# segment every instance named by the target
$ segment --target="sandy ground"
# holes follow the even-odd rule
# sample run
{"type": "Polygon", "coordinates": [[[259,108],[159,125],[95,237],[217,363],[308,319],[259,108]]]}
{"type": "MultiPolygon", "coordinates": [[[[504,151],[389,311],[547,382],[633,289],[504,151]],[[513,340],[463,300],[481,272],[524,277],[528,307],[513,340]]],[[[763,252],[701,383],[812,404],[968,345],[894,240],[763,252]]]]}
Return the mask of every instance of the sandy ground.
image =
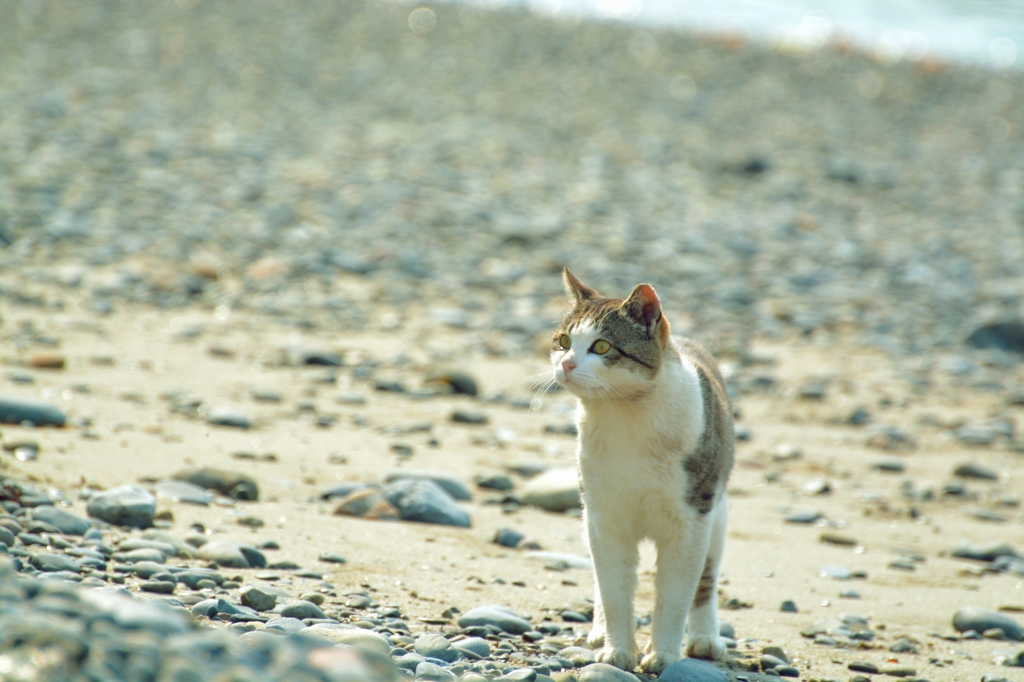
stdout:
{"type": "MultiPolygon", "coordinates": [[[[569,422],[574,400],[563,393],[546,395],[535,410],[460,396],[419,399],[371,390],[342,369],[340,386],[316,384],[311,379],[324,369],[281,365],[288,348],[332,349],[379,359],[410,387],[417,388],[427,367],[445,353],[478,378],[485,398],[500,393],[529,398],[531,383],[547,369],[543,355],[520,360],[494,359],[466,345],[469,335],[412,314],[357,335],[285,329],[253,314],[195,309],[171,312],[126,308],[105,319],[82,312],[47,313],[2,302],[5,337],[24,319],[56,339],[68,365],[62,370],[33,370],[35,385],[5,383],[3,394],[44,399],[94,423],[87,430],[2,427],[3,441],[37,440],[42,450],[34,463],[3,457],[4,472],[52,484],[74,497],[83,484],[104,487],[165,477],[186,466],[207,465],[248,472],[261,484],[260,502],[204,507],[160,501],[173,515],[172,531],[184,537],[199,523],[211,532],[255,543],[273,538],[282,547],[268,556],[322,569],[340,592],[369,586],[381,603],[396,603],[411,620],[439,617],[446,610],[499,602],[534,618],[593,592],[592,576],[585,570],[556,571],[490,541],[499,527],[515,527],[549,551],[585,554],[579,517],[527,508],[505,515],[482,489],[466,505],[472,516],[472,529],[338,517],[317,493],[340,481],[378,481],[395,467],[447,470],[466,481],[524,460],[571,467],[575,439],[543,432],[545,424],[569,422]],[[249,431],[215,426],[170,411],[161,392],[185,388],[211,405],[234,405],[257,423],[249,431]],[[491,417],[486,427],[451,423],[449,414],[458,407],[481,409],[491,417]],[[322,429],[295,407],[301,401],[314,403],[318,414],[337,414],[336,425],[322,429]],[[337,404],[338,391],[365,393],[366,405],[337,404]],[[349,562],[338,567],[316,561],[322,551],[340,552],[349,562]],[[252,388],[280,393],[281,403],[255,403],[252,388]],[[237,459],[236,452],[275,453],[276,462],[237,459]],[[396,441],[414,446],[413,457],[401,458],[389,449],[396,441]],[[432,423],[431,432],[395,434],[405,426],[432,423]],[[242,527],[237,520],[250,515],[266,522],[261,528],[242,527]]],[[[902,368],[877,351],[816,345],[796,338],[753,346],[760,363],[746,368],[726,357],[726,372],[771,373],[778,386],[772,393],[748,393],[739,398],[740,423],[753,437],[738,445],[737,464],[730,483],[730,524],[721,593],[751,606],[721,615],[735,626],[741,654],[758,654],[767,645],[783,646],[806,678],[849,678],[853,659],[910,666],[929,680],[976,680],[986,675],[1013,679],[1017,669],[996,666],[993,659],[1021,647],[1013,642],[948,640],[954,610],[967,605],[1024,609],[1024,578],[1011,574],[979,575],[968,562],[945,556],[961,540],[1024,546],[1020,508],[1003,504],[1004,524],[975,520],[967,511],[1005,497],[1020,499],[1024,458],[1005,444],[971,449],[953,440],[947,427],[1000,415],[1021,419],[1022,407],[1005,407],[1005,396],[963,386],[937,375],[928,389],[913,391],[902,368]],[[877,637],[861,651],[818,646],[799,634],[809,622],[845,613],[867,616],[877,637]],[[981,497],[970,502],[941,496],[912,504],[899,496],[903,481],[940,492],[957,464],[972,460],[1000,472],[999,482],[967,481],[981,497]],[[858,404],[867,407],[875,423],[898,426],[916,438],[914,450],[886,452],[867,446],[868,430],[840,422],[858,404]],[[784,511],[816,509],[842,528],[783,523],[784,511]],[[842,582],[818,576],[819,567],[830,563],[867,572],[867,578],[842,582]],[[830,379],[827,396],[818,402],[799,398],[798,386],[816,376],[830,379]],[[925,556],[913,572],[888,567],[900,549],[925,556]],[[887,647],[902,634],[918,643],[919,654],[892,654],[887,647]],[[827,545],[818,538],[824,529],[853,536],[856,546],[827,545]],[[905,462],[905,473],[881,473],[872,466],[884,457],[905,462]],[[832,493],[810,496],[803,486],[822,477],[832,493]],[[785,599],[795,600],[799,613],[780,612],[785,599]],[[861,593],[859,601],[838,597],[848,587],[861,593]]],[[[653,547],[643,551],[637,614],[649,613],[653,600],[653,547]]],[[[3,359],[9,372],[30,355],[7,347],[3,359]]]]}

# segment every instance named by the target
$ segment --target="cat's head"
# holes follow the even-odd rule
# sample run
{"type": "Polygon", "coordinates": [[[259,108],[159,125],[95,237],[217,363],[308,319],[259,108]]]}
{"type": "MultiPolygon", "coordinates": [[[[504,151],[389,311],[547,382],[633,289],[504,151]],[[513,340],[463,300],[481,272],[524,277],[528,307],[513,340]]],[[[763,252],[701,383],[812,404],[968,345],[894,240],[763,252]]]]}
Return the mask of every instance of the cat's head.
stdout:
{"type": "Polygon", "coordinates": [[[573,305],[553,335],[551,358],[556,382],[580,398],[634,399],[648,393],[652,388],[661,366],[670,335],[670,326],[663,314],[659,298],[650,284],[639,284],[626,299],[607,299],[585,285],[566,268],[562,276],[573,305]]]}

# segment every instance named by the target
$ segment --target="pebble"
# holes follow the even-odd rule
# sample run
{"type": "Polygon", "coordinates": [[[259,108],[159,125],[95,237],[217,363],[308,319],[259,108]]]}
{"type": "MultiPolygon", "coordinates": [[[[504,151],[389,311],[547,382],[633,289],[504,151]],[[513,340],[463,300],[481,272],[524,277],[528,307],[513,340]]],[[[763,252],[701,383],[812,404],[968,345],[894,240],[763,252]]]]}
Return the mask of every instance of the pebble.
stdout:
{"type": "Polygon", "coordinates": [[[989,445],[995,440],[996,434],[994,430],[987,426],[973,425],[966,425],[955,429],[954,433],[955,437],[964,444],[973,445],[989,445]]]}
{"type": "MultiPolygon", "coordinates": [[[[578,678],[579,682],[639,682],[636,676],[611,665],[603,663],[595,663],[584,667],[579,671],[578,678]]],[[[686,678],[681,678],[675,682],[681,682],[686,678]]]]}
{"type": "Polygon", "coordinates": [[[490,419],[485,413],[478,411],[461,409],[453,411],[451,418],[452,422],[479,425],[489,424],[490,419]]]}
{"type": "Polygon", "coordinates": [[[905,637],[901,637],[890,645],[889,650],[896,653],[917,653],[918,650],[916,645],[912,641],[905,637]]]}
{"type": "Polygon", "coordinates": [[[173,480],[162,480],[155,485],[155,491],[158,499],[169,499],[173,501],[204,506],[210,505],[214,500],[214,496],[201,487],[185,481],[173,480]]]}
{"type": "Polygon", "coordinates": [[[282,617],[304,620],[309,618],[324,619],[328,618],[326,614],[314,603],[300,599],[289,602],[280,607],[279,612],[282,617]]]}
{"type": "Polygon", "coordinates": [[[964,478],[969,478],[994,481],[999,479],[998,472],[994,471],[975,462],[969,462],[958,465],[954,470],[954,475],[964,478]]]}
{"type": "Polygon", "coordinates": [[[215,540],[208,542],[198,549],[199,558],[215,563],[219,566],[233,568],[263,568],[267,566],[266,558],[261,552],[252,546],[228,540],[215,540]]]}
{"type": "Polygon", "coordinates": [[[270,611],[276,606],[277,600],[277,594],[257,586],[246,586],[240,593],[241,603],[257,611],[270,611]]]}
{"type": "Polygon", "coordinates": [[[1002,629],[1006,637],[1013,640],[1020,641],[1024,640],[1024,628],[1019,623],[1009,616],[1003,613],[975,606],[970,606],[959,609],[953,616],[953,627],[959,632],[975,631],[980,632],[995,628],[1002,629]]]}
{"type": "Polygon", "coordinates": [[[339,554],[335,553],[331,553],[321,553],[318,558],[319,561],[327,563],[339,564],[343,564],[347,563],[346,559],[339,554]]]}
{"type": "Polygon", "coordinates": [[[871,674],[879,674],[879,669],[875,664],[868,661],[858,660],[849,663],[847,667],[849,670],[857,672],[863,672],[871,674]]]}
{"type": "Polygon", "coordinates": [[[249,501],[255,501],[259,499],[259,489],[255,479],[243,473],[210,467],[184,470],[174,474],[171,479],[187,482],[207,490],[212,490],[235,499],[249,501]]]}
{"type": "Polygon", "coordinates": [[[417,665],[415,672],[415,676],[417,680],[425,680],[431,682],[454,682],[458,679],[453,673],[433,663],[427,661],[423,661],[417,665]]]}
{"type": "Polygon", "coordinates": [[[40,506],[34,508],[30,514],[31,518],[46,522],[56,527],[60,533],[79,536],[83,535],[93,526],[89,521],[67,510],[53,506],[40,506]]]}
{"type": "Polygon", "coordinates": [[[440,634],[432,633],[426,633],[416,638],[415,643],[415,652],[427,658],[432,658],[441,660],[450,663],[459,660],[462,656],[448,640],[440,634]]]}
{"type": "Polygon", "coordinates": [[[785,521],[789,523],[804,524],[812,524],[823,518],[824,516],[821,512],[812,510],[805,510],[787,514],[784,518],[785,521]]]}
{"type": "Polygon", "coordinates": [[[431,481],[414,479],[398,481],[387,487],[383,492],[384,497],[397,509],[402,520],[463,527],[471,527],[470,515],[463,509],[441,488],[431,481]]]}
{"type": "Polygon", "coordinates": [[[339,624],[325,623],[318,623],[302,631],[303,635],[323,638],[335,644],[347,645],[363,651],[370,651],[386,655],[391,651],[391,645],[385,637],[380,634],[362,628],[339,624]]]}
{"type": "Polygon", "coordinates": [[[17,424],[29,422],[37,426],[64,426],[66,419],[62,411],[46,403],[26,400],[8,396],[0,396],[0,423],[17,424]]]}
{"type": "Polygon", "coordinates": [[[781,603],[780,610],[782,612],[797,613],[798,609],[796,603],[792,600],[786,600],[781,603]]]}
{"type": "Polygon", "coordinates": [[[469,652],[481,658],[488,658],[491,654],[491,648],[489,643],[486,639],[479,637],[470,637],[454,642],[454,646],[462,652],[469,652]]]}
{"type": "Polygon", "coordinates": [[[458,618],[458,625],[462,628],[467,628],[479,626],[493,626],[504,632],[520,635],[533,629],[530,623],[516,614],[513,610],[507,607],[498,605],[485,605],[473,608],[458,618]]]}
{"type": "Polygon", "coordinates": [[[343,516],[351,516],[369,519],[384,520],[396,520],[400,518],[399,511],[379,491],[369,488],[360,488],[344,497],[334,509],[333,514],[343,516]]]}
{"type": "Polygon", "coordinates": [[[328,500],[336,498],[345,498],[354,492],[368,489],[365,484],[357,482],[346,482],[331,487],[320,493],[320,498],[324,500],[328,500]]]}
{"type": "Polygon", "coordinates": [[[468,501],[472,499],[472,495],[468,487],[456,477],[445,472],[435,471],[403,470],[392,471],[385,478],[386,484],[404,480],[428,480],[442,488],[455,500],[468,501]]]}
{"type": "Polygon", "coordinates": [[[894,473],[901,473],[905,471],[905,466],[903,462],[899,460],[889,459],[877,460],[873,466],[873,467],[880,471],[894,473]]]}
{"type": "Polygon", "coordinates": [[[77,573],[82,569],[77,562],[63,554],[41,553],[30,555],[29,560],[34,567],[43,572],[69,571],[77,573]]]}
{"type": "Polygon", "coordinates": [[[578,646],[571,646],[560,650],[558,655],[569,660],[574,667],[582,667],[596,662],[595,654],[592,650],[578,646]]]}
{"type": "Polygon", "coordinates": [[[855,546],[858,544],[856,539],[851,536],[841,533],[833,531],[823,531],[819,537],[821,542],[828,544],[843,546],[855,546]]]}
{"type": "Polygon", "coordinates": [[[252,424],[249,418],[243,413],[232,408],[224,407],[214,407],[206,416],[206,422],[213,425],[225,426],[242,429],[247,429],[251,428],[252,424]]]}
{"type": "Polygon", "coordinates": [[[442,386],[447,388],[450,392],[463,395],[476,396],[479,394],[479,390],[478,383],[473,376],[460,370],[447,369],[449,370],[443,370],[435,371],[428,374],[425,380],[426,386],[442,386]]]}
{"type": "Polygon", "coordinates": [[[581,506],[578,475],[575,468],[550,469],[533,478],[524,485],[518,496],[523,503],[539,507],[549,511],[560,512],[581,506]]]}
{"type": "Polygon", "coordinates": [[[480,476],[475,479],[476,485],[481,488],[506,492],[514,489],[514,484],[509,476],[502,474],[497,474],[489,476],[480,476]]]}
{"type": "Polygon", "coordinates": [[[156,509],[156,499],[146,490],[136,485],[125,485],[93,494],[87,502],[87,511],[90,516],[115,525],[142,528],[152,527],[156,509]]]}

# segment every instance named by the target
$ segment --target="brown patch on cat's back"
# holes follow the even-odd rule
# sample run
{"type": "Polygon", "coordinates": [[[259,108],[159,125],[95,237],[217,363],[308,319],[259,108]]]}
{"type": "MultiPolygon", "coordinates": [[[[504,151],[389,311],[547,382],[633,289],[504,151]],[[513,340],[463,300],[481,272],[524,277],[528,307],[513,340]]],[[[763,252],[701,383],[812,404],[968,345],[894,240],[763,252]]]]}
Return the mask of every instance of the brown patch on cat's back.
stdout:
{"type": "Polygon", "coordinates": [[[683,338],[676,341],[682,356],[693,364],[697,372],[704,408],[704,422],[701,436],[695,449],[684,461],[683,465],[688,475],[689,487],[686,493],[687,503],[704,515],[714,507],[716,499],[724,489],[734,462],[735,437],[732,411],[724,380],[712,355],[696,341],[683,338]]]}

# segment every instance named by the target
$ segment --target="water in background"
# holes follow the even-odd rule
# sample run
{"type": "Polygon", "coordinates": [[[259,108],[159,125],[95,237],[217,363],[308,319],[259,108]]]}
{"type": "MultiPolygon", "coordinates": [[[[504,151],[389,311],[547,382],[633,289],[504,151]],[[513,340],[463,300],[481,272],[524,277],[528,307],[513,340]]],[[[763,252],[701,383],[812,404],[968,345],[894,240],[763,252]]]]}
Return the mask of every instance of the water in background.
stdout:
{"type": "Polygon", "coordinates": [[[788,44],[796,48],[813,48],[833,40],[846,40],[893,59],[932,59],[967,62],[997,68],[1023,68],[1024,57],[1018,53],[1024,48],[1024,0],[475,0],[488,7],[516,4],[525,5],[538,14],[553,15],[575,20],[584,16],[627,21],[643,25],[676,26],[699,31],[739,33],[753,38],[788,44]]]}

